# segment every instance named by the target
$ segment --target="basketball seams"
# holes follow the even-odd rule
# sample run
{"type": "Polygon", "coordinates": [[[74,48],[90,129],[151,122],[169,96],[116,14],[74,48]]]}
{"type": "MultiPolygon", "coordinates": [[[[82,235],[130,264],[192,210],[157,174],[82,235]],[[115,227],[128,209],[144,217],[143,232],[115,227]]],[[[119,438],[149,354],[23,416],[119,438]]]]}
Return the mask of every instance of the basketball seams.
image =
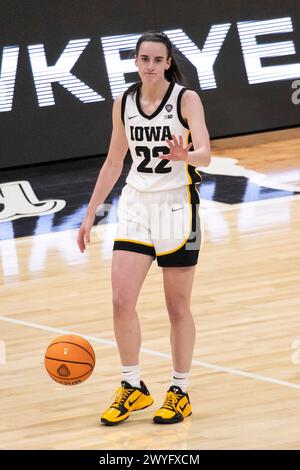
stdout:
{"type": "Polygon", "coordinates": [[[95,364],[90,364],[90,363],[74,361],[59,359],[47,356],[45,356],[45,359],[56,361],[63,363],[69,363],[85,365],[89,365],[93,369],[95,364]]]}
{"type": "Polygon", "coordinates": [[[56,382],[65,385],[75,385],[84,382],[93,372],[96,361],[95,353],[90,343],[82,337],[78,335],[64,335],[54,339],[48,346],[45,352],[44,361],[45,368],[50,377],[56,382]]]}
{"type": "Polygon", "coordinates": [[[76,343],[65,341],[57,341],[59,342],[52,343],[48,346],[47,351],[53,346],[57,344],[70,344],[78,347],[82,349],[88,353],[91,358],[92,358],[94,363],[95,363],[95,357],[93,357],[89,351],[82,346],[76,343]]]}

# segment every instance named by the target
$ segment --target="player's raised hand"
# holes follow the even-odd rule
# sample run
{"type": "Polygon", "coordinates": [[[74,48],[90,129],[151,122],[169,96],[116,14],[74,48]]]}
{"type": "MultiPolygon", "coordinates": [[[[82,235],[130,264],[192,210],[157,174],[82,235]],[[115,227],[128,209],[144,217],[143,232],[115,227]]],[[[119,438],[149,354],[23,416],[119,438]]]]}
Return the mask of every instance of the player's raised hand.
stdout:
{"type": "Polygon", "coordinates": [[[178,140],[177,138],[173,133],[172,135],[172,140],[166,139],[166,143],[167,142],[170,149],[170,150],[169,154],[165,154],[159,155],[159,158],[174,161],[183,161],[187,162],[188,156],[188,152],[192,146],[193,144],[191,143],[186,146],[188,147],[183,147],[183,139],[181,135],[180,134],[178,140]]]}

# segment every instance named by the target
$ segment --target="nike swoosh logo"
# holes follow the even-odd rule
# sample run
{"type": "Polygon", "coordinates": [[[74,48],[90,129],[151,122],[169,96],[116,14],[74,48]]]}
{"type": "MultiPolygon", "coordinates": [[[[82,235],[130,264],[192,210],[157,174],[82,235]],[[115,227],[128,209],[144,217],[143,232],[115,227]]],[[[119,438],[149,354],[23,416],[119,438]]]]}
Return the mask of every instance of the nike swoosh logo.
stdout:
{"type": "Polygon", "coordinates": [[[183,207],[179,207],[181,208],[173,208],[171,209],[172,211],[173,212],[183,209],[183,207]]]}
{"type": "Polygon", "coordinates": [[[137,117],[137,115],[129,117],[129,119],[131,119],[137,117]]]}
{"type": "Polygon", "coordinates": [[[180,407],[181,412],[183,412],[188,404],[188,402],[182,407],[180,407]]]}
{"type": "Polygon", "coordinates": [[[129,406],[132,406],[140,397],[139,395],[135,400],[131,402],[131,401],[128,402],[129,406]]]}

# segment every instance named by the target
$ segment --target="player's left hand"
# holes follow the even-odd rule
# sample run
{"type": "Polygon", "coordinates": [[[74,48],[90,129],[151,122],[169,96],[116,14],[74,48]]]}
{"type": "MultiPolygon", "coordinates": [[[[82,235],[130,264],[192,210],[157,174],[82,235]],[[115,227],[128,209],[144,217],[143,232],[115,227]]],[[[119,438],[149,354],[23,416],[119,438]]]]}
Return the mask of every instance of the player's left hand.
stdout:
{"type": "Polygon", "coordinates": [[[179,140],[173,133],[172,135],[172,140],[166,139],[167,144],[168,143],[170,150],[169,154],[165,154],[159,155],[160,160],[161,159],[165,159],[173,161],[183,161],[187,162],[189,149],[191,148],[193,144],[191,143],[186,146],[188,147],[183,147],[183,139],[181,135],[179,136],[179,140]]]}

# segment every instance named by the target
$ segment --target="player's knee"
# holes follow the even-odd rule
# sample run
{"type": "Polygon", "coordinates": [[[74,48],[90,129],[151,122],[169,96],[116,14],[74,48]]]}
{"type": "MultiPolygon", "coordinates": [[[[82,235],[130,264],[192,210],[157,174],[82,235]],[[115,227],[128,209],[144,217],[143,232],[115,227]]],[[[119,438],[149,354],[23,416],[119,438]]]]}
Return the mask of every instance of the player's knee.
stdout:
{"type": "Polygon", "coordinates": [[[181,321],[187,318],[187,316],[190,316],[191,314],[190,308],[188,303],[182,302],[177,302],[174,300],[172,300],[167,302],[167,308],[171,324],[172,323],[176,323],[181,321]]]}
{"type": "Polygon", "coordinates": [[[135,305],[133,301],[130,297],[127,292],[121,291],[113,293],[112,304],[113,302],[113,310],[114,316],[115,318],[119,318],[124,317],[130,315],[134,312],[135,308],[135,305]]]}

